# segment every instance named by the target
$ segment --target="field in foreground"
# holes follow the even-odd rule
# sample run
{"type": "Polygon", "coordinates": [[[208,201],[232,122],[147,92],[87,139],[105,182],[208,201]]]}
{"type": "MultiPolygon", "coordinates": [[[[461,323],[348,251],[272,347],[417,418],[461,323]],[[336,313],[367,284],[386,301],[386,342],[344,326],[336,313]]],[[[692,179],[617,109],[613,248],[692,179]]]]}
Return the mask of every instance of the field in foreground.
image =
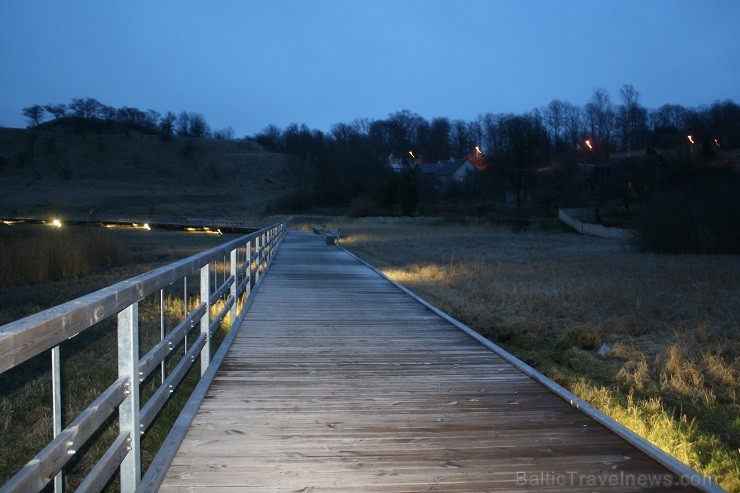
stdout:
{"type": "Polygon", "coordinates": [[[538,232],[513,233],[488,226],[445,225],[441,220],[362,219],[342,222],[343,245],[388,275],[487,337],[679,459],[715,479],[730,491],[740,491],[740,329],[736,315],[740,312],[740,257],[721,256],[655,255],[636,253],[625,243],[570,234],[538,232]]]}

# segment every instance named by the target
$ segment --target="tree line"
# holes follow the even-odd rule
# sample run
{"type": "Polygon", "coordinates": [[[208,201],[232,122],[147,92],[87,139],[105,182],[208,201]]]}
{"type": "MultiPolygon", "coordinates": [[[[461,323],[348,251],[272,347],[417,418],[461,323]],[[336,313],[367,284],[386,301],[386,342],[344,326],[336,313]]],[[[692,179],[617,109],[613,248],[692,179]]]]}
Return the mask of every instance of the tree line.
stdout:
{"type": "MultiPolygon", "coordinates": [[[[693,108],[669,103],[651,110],[642,105],[639,92],[629,83],[620,88],[618,102],[613,102],[607,90],[595,89],[590,99],[582,106],[555,99],[545,106],[522,114],[504,113],[484,113],[471,122],[438,117],[429,120],[409,110],[398,111],[383,119],[361,119],[332,125],[328,132],[309,128],[304,124],[293,123],[282,129],[270,124],[261,131],[243,138],[259,143],[268,151],[288,154],[296,157],[281,172],[282,179],[295,185],[297,192],[281,207],[293,209],[346,204],[360,196],[368,197],[382,208],[400,204],[403,212],[412,213],[419,201],[432,197],[434,190],[428,189],[420,197],[419,180],[410,171],[416,159],[431,162],[468,156],[482,170],[476,184],[460,193],[511,200],[518,209],[536,199],[548,206],[560,206],[569,192],[563,186],[576,163],[601,163],[612,153],[640,149],[663,149],[691,145],[692,151],[711,159],[717,149],[738,147],[740,143],[740,106],[728,99],[693,108]],[[408,165],[409,176],[394,174],[386,164],[391,155],[408,165]],[[547,167],[557,172],[544,174],[536,172],[547,167]]],[[[182,112],[178,115],[128,107],[114,108],[90,98],[75,98],[68,104],[35,105],[22,109],[30,126],[39,125],[49,115],[54,118],[73,117],[121,122],[163,135],[233,139],[231,127],[213,132],[201,113],[182,112]]],[[[622,187],[596,175],[600,190],[622,187]]]]}
{"type": "Polygon", "coordinates": [[[230,127],[213,131],[201,113],[183,111],[177,115],[169,111],[163,114],[155,110],[150,109],[145,111],[134,107],[125,106],[117,108],[104,104],[93,98],[73,98],[69,103],[40,105],[36,104],[22,109],[22,115],[27,118],[27,126],[31,128],[40,125],[49,119],[78,118],[88,120],[97,120],[120,123],[136,127],[149,132],[158,133],[166,137],[176,136],[228,139],[234,139],[234,130],[230,127]]]}
{"type": "MultiPolygon", "coordinates": [[[[631,85],[626,84],[620,89],[619,102],[614,103],[606,89],[595,89],[589,101],[582,107],[557,99],[544,106],[523,114],[503,113],[485,113],[472,121],[456,120],[440,117],[429,120],[408,110],[400,111],[379,120],[358,119],[351,122],[334,124],[328,133],[293,123],[282,129],[272,124],[250,138],[269,150],[298,156],[306,168],[315,168],[315,177],[325,176],[324,182],[338,180],[341,175],[353,176],[357,183],[353,190],[376,190],[376,202],[388,203],[388,190],[404,188],[399,182],[414,187],[413,180],[387,176],[381,168],[391,155],[411,165],[415,159],[431,162],[468,156],[482,171],[479,186],[464,192],[501,196],[509,195],[518,209],[531,200],[535,187],[540,201],[563,202],[565,176],[578,163],[602,163],[613,153],[634,150],[651,151],[690,145],[695,153],[711,159],[717,149],[740,146],[740,107],[730,99],[694,108],[669,103],[651,111],[641,104],[639,92],[631,85]],[[547,167],[557,172],[545,174],[535,172],[547,167]]],[[[340,184],[324,187],[315,202],[325,201],[340,184]]],[[[599,189],[614,188],[614,180],[600,180],[599,189]]]]}

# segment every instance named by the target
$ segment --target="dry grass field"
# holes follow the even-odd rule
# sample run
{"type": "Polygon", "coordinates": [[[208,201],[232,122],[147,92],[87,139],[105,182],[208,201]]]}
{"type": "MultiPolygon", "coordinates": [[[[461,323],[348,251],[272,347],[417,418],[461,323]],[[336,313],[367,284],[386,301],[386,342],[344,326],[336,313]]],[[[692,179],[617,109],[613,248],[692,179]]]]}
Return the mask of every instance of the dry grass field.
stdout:
{"type": "Polygon", "coordinates": [[[340,243],[388,275],[495,342],[681,460],[718,480],[729,491],[740,491],[740,257],[729,256],[659,255],[636,253],[627,243],[560,232],[551,229],[516,233],[485,225],[451,225],[437,219],[361,219],[341,221],[343,237],[340,243]]]}

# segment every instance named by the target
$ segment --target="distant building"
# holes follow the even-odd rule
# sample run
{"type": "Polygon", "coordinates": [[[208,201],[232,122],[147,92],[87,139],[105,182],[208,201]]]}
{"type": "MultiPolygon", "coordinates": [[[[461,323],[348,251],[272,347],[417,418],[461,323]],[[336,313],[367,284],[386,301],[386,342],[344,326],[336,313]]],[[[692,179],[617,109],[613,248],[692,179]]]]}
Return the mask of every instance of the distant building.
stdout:
{"type": "Polygon", "coordinates": [[[477,174],[478,170],[475,165],[468,157],[459,159],[451,159],[448,161],[442,161],[435,163],[421,163],[414,165],[417,171],[423,179],[432,179],[437,181],[444,186],[454,183],[462,183],[466,181],[472,172],[477,174]]]}

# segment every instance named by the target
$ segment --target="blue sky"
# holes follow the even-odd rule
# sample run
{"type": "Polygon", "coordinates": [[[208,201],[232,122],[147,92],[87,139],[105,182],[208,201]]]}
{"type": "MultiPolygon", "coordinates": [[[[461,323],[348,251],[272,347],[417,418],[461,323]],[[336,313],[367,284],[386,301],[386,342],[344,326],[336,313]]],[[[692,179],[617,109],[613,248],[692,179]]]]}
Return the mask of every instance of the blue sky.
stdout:
{"type": "Polygon", "coordinates": [[[283,127],[294,121],[327,131],[331,124],[361,118],[384,118],[394,111],[409,109],[429,119],[439,116],[471,120],[484,113],[525,112],[558,98],[581,106],[589,100],[595,87],[605,88],[618,103],[620,86],[629,82],[642,94],[641,102],[650,109],[669,102],[692,106],[728,99],[740,102],[740,3],[736,0],[687,1],[683,0],[544,1],[452,0],[173,1],[3,0],[0,4],[0,126],[25,127],[21,109],[32,104],[65,103],[74,97],[93,97],[106,104],[176,112],[193,111],[202,113],[213,128],[233,127],[237,137],[256,133],[270,123],[283,127]]]}

